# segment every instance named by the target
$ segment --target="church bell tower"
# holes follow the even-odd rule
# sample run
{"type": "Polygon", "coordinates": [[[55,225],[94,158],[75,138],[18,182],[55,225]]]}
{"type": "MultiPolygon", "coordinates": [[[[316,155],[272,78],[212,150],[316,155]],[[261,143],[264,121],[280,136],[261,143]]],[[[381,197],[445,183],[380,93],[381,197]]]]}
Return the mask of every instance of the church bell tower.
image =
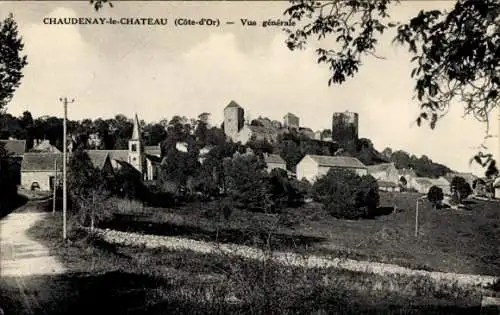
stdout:
{"type": "Polygon", "coordinates": [[[138,119],[137,114],[135,114],[134,121],[133,131],[132,136],[128,144],[128,163],[131,165],[143,175],[144,173],[144,149],[141,137],[139,120],[138,119]]]}

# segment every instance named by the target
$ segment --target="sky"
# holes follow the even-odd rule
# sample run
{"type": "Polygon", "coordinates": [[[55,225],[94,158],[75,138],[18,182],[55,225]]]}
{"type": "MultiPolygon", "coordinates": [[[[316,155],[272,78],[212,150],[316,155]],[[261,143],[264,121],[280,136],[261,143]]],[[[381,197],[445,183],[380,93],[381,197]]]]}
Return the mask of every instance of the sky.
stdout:
{"type": "MultiPolygon", "coordinates": [[[[316,62],[315,48],[328,46],[333,41],[311,42],[304,51],[289,51],[285,44],[286,36],[280,27],[260,27],[261,22],[270,19],[285,19],[283,12],[290,3],[284,1],[232,2],[166,2],[156,1],[150,2],[114,1],[114,7],[95,12],[87,1],[4,2],[0,3],[0,19],[12,11],[19,26],[29,64],[25,67],[22,83],[7,108],[9,114],[20,115],[27,109],[36,117],[44,115],[62,116],[63,108],[58,98],[65,96],[76,100],[68,109],[68,118],[76,120],[101,117],[109,118],[121,113],[131,118],[134,113],[147,122],[155,122],[178,115],[196,118],[202,112],[211,112],[211,122],[219,125],[222,121],[223,109],[232,99],[241,105],[250,119],[262,116],[280,120],[289,111],[300,117],[300,124],[316,130],[331,128],[332,113],[347,110],[359,113],[359,137],[369,138],[380,152],[386,147],[404,150],[417,156],[424,155],[455,170],[483,174],[481,168],[469,165],[470,158],[483,142],[498,160],[500,148],[500,139],[494,136],[484,143],[485,125],[463,115],[463,106],[456,103],[433,131],[426,125],[419,128],[414,122],[420,110],[414,98],[414,82],[410,77],[412,66],[406,48],[391,44],[394,33],[386,33],[380,40],[377,53],[386,59],[367,58],[356,76],[340,86],[328,86],[329,70],[316,62]],[[50,25],[42,23],[46,17],[168,18],[168,26],[115,25],[50,25]],[[173,26],[175,18],[199,19],[203,17],[236,22],[222,27],[173,26]],[[241,26],[240,19],[257,20],[258,26],[241,26]]],[[[451,6],[453,1],[404,1],[389,12],[394,19],[405,21],[422,9],[443,8],[451,6]]],[[[491,134],[498,135],[500,114],[496,112],[492,115],[491,134]]]]}

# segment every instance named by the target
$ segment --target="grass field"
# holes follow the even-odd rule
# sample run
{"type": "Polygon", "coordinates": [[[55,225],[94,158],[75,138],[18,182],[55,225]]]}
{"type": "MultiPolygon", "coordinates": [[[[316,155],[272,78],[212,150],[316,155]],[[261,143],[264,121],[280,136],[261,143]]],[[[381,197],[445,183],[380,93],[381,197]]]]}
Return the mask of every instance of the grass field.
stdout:
{"type": "Polygon", "coordinates": [[[426,278],[405,277],[401,276],[386,277],[327,269],[307,270],[296,268],[287,268],[267,262],[258,263],[216,255],[202,255],[187,251],[150,250],[142,248],[116,247],[82,235],[71,235],[72,245],[63,245],[60,241],[60,217],[48,217],[30,231],[31,237],[45,243],[72,273],[58,276],[23,279],[21,284],[14,285],[7,279],[0,280],[0,300],[6,314],[31,314],[20,310],[24,298],[34,300],[32,312],[38,314],[247,314],[478,314],[481,297],[480,292],[454,287],[440,287],[426,278]]]}
{"type": "Polygon", "coordinates": [[[235,211],[228,220],[223,219],[216,203],[193,203],[177,208],[144,208],[119,217],[105,226],[118,230],[160,235],[178,236],[207,241],[215,241],[260,246],[267,242],[271,230],[272,234],[270,244],[273,249],[294,251],[392,263],[413,268],[437,271],[491,275],[496,276],[500,274],[500,252],[497,247],[500,242],[500,203],[495,201],[471,201],[467,204],[470,210],[453,210],[449,209],[433,210],[429,203],[420,203],[418,238],[414,236],[415,226],[415,207],[418,194],[404,193],[381,193],[380,215],[374,219],[354,221],[335,219],[323,212],[316,203],[307,204],[300,208],[286,210],[283,214],[277,215],[256,214],[244,211],[235,211]],[[395,204],[399,210],[396,214],[388,214],[395,204]]]}

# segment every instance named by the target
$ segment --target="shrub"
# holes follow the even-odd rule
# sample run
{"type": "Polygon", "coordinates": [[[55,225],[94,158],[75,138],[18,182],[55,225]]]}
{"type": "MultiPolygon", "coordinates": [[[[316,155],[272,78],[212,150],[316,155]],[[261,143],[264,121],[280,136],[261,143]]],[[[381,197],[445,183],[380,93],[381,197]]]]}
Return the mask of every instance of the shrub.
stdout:
{"type": "Polygon", "coordinates": [[[310,197],[312,194],[312,186],[310,182],[307,179],[303,178],[302,180],[298,181],[297,179],[293,179],[292,181],[292,185],[297,189],[297,191],[305,197],[310,197]]]}
{"type": "Polygon", "coordinates": [[[289,179],[286,171],[281,169],[273,169],[270,174],[269,179],[272,197],[274,201],[277,208],[281,208],[286,206],[290,206],[294,207],[303,204],[304,198],[304,193],[300,191],[299,183],[295,180],[289,179]]]}
{"type": "Polygon", "coordinates": [[[318,179],[314,184],[312,189],[313,197],[316,201],[321,202],[332,216],[339,218],[354,219],[372,216],[379,202],[378,186],[375,179],[370,176],[365,176],[361,177],[349,170],[331,168],[326,175],[318,179]]]}
{"type": "Polygon", "coordinates": [[[459,202],[466,198],[472,193],[472,189],[470,185],[464,178],[459,176],[454,176],[456,177],[453,177],[450,185],[450,189],[455,199],[459,202]]]}
{"type": "Polygon", "coordinates": [[[228,195],[234,206],[239,208],[257,212],[274,212],[274,205],[271,199],[271,193],[264,162],[253,154],[242,154],[236,153],[233,158],[226,158],[223,163],[225,186],[228,195]]]}
{"type": "Polygon", "coordinates": [[[438,209],[437,208],[441,203],[444,198],[443,190],[440,188],[436,186],[432,186],[429,190],[427,196],[428,200],[432,203],[434,209],[438,209]]]}

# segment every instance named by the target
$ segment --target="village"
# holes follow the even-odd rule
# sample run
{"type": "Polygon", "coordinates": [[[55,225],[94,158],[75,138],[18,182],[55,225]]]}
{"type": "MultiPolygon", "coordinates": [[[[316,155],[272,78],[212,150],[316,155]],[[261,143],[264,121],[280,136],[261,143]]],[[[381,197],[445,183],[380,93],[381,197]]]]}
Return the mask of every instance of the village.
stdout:
{"type": "MultiPolygon", "coordinates": [[[[354,171],[361,176],[369,174],[375,178],[380,190],[393,192],[410,191],[426,194],[433,185],[439,187],[447,197],[452,194],[450,188],[453,177],[463,177],[470,187],[474,187],[474,195],[500,199],[500,190],[498,178],[489,183],[496,188],[489,194],[485,192],[487,178],[480,178],[470,173],[451,172],[437,178],[419,177],[412,168],[397,169],[393,162],[365,165],[355,157],[343,154],[342,146],[358,140],[358,130],[359,118],[357,113],[347,112],[334,113],[332,117],[332,131],[330,137],[324,137],[320,131],[314,132],[309,128],[300,126],[300,118],[290,112],[285,115],[282,122],[261,119],[258,124],[252,124],[244,118],[244,109],[232,100],[224,109],[224,132],[228,140],[245,145],[251,140],[265,141],[271,144],[277,142],[278,136],[293,131],[315,141],[336,144],[338,154],[333,156],[308,154],[301,159],[292,171],[288,169],[285,161],[279,154],[267,153],[263,157],[269,172],[276,168],[287,171],[290,176],[300,180],[305,179],[312,183],[319,177],[328,173],[330,168],[342,168],[354,171]]],[[[5,144],[5,149],[16,157],[20,166],[19,183],[22,188],[28,190],[53,191],[56,177],[59,172],[59,183],[61,182],[62,166],[62,152],[47,140],[39,139],[33,148],[26,150],[26,140],[9,139],[0,141],[5,144]]],[[[147,182],[158,179],[158,168],[162,162],[160,143],[155,146],[145,146],[142,140],[142,131],[137,114],[133,120],[133,131],[128,143],[128,150],[86,150],[95,167],[117,169],[127,163],[138,171],[147,182]]],[[[68,152],[72,152],[76,144],[74,135],[69,135],[68,152]]],[[[176,142],[176,150],[187,152],[187,142],[176,142]]],[[[210,152],[211,146],[205,146],[200,152],[199,159],[202,163],[203,156],[210,152]]],[[[92,134],[88,141],[102,141],[97,134],[92,134]]]]}
{"type": "MultiPolygon", "coordinates": [[[[261,268],[253,262],[265,260],[279,268],[319,268],[321,274],[341,270],[369,275],[371,285],[378,285],[371,277],[384,277],[386,273],[398,275],[391,285],[397,287],[408,286],[408,279],[421,275],[430,281],[425,290],[436,290],[435,285],[458,285],[460,293],[468,288],[489,288],[497,281],[494,276],[499,269],[498,260],[490,250],[496,243],[494,237],[479,247],[467,242],[467,233],[473,236],[479,226],[482,233],[489,233],[498,211],[498,179],[480,178],[467,173],[450,172],[434,178],[417,176],[423,169],[398,168],[387,152],[379,153],[359,136],[360,115],[348,111],[332,113],[331,131],[315,131],[300,125],[300,118],[288,112],[281,122],[262,117],[252,120],[245,119],[244,109],[233,100],[224,109],[224,120],[221,127],[211,125],[208,112],[201,114],[195,122],[175,115],[165,127],[165,139],[156,145],[145,145],[145,125],[137,115],[127,121],[131,127],[126,143],[127,149],[107,150],[97,149],[103,141],[98,133],[84,137],[70,130],[67,145],[69,187],[66,220],[59,215],[65,210],[61,198],[63,179],[63,152],[48,139],[34,139],[32,149],[26,151],[26,140],[0,140],[17,166],[18,194],[30,200],[19,209],[45,209],[54,214],[35,226],[35,240],[55,249],[56,256],[64,255],[62,262],[38,262],[37,273],[67,274],[67,269],[88,271],[95,263],[95,255],[102,257],[98,268],[107,268],[107,264],[148,273],[163,267],[163,262],[173,254],[158,254],[158,250],[174,250],[183,260],[197,265],[201,255],[211,254],[208,265],[193,267],[198,270],[211,269],[212,260],[244,258],[255,268],[261,268]],[[83,229],[101,241],[118,247],[121,254],[137,259],[138,265],[132,267],[119,256],[108,257],[107,250],[98,249],[79,238],[83,229]],[[465,256],[449,250],[451,239],[464,239],[456,244],[466,244],[465,256]],[[295,141],[306,148],[301,155],[285,149],[295,141]],[[64,244],[70,241],[71,259],[66,252],[67,244],[60,248],[62,225],[64,244]],[[434,201],[432,191],[437,189],[441,192],[434,201]],[[338,260],[337,255],[345,256],[347,260],[338,260]],[[492,191],[487,189],[488,184],[496,188],[492,191]],[[141,262],[145,258],[147,269],[141,262]]],[[[2,276],[34,273],[26,260],[25,267],[3,262],[2,276]]],[[[232,293],[220,304],[243,305],[247,299],[261,299],[251,294],[244,295],[232,293]]],[[[421,290],[422,284],[418,282],[397,293],[415,299],[414,290],[421,290]]],[[[27,238],[25,242],[39,254],[47,250],[27,238]]],[[[17,225],[7,219],[3,224],[5,233],[17,235],[9,230],[17,225]]],[[[276,280],[283,291],[290,283],[276,280]]],[[[271,301],[281,301],[281,296],[269,295],[271,301]]],[[[448,168],[438,165],[442,174],[448,168]]],[[[341,285],[351,286],[351,279],[341,285]]]]}

